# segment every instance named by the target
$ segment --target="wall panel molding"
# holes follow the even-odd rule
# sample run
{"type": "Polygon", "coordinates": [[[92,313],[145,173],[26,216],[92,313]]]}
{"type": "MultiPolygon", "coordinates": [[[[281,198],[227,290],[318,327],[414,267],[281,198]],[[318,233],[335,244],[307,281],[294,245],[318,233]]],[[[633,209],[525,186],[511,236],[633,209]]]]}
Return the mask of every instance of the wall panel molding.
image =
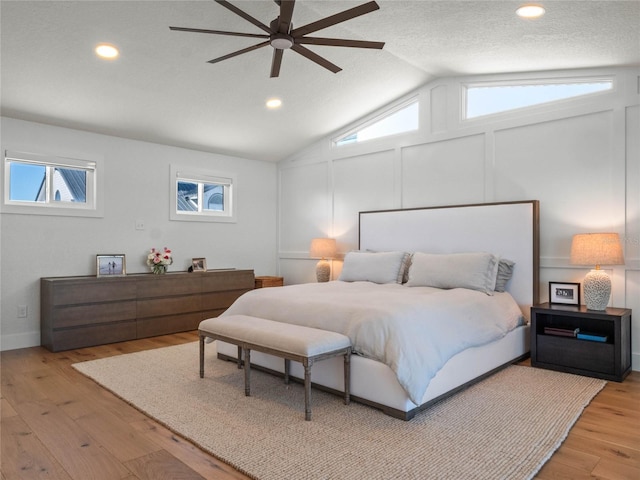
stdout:
{"type": "MultiPolygon", "coordinates": [[[[496,201],[539,199],[541,208],[541,292],[548,291],[548,281],[582,281],[589,269],[569,264],[568,258],[572,236],[576,233],[595,231],[616,231],[624,238],[626,264],[609,269],[614,281],[612,303],[635,309],[633,349],[640,356],[640,100],[637,92],[638,68],[600,69],[511,74],[440,79],[422,87],[417,93],[421,103],[419,132],[350,146],[344,150],[331,148],[331,135],[321,140],[310,156],[309,161],[326,162],[331,173],[326,202],[331,203],[330,228],[339,241],[339,250],[345,251],[356,246],[357,210],[376,208],[401,208],[496,201]],[[609,92],[468,120],[461,120],[460,89],[465,82],[577,77],[583,75],[614,75],[619,88],[609,92]],[[388,155],[389,164],[380,161],[379,155],[388,155]]],[[[287,213],[291,199],[282,197],[280,205],[281,221],[301,243],[298,247],[282,237],[280,244],[280,262],[292,282],[308,279],[313,282],[312,263],[307,261],[302,239],[312,239],[320,226],[293,222],[287,213]]],[[[296,190],[295,200],[303,202],[294,209],[317,220],[318,191],[288,185],[283,188],[296,190]]],[[[280,166],[284,171],[292,165],[284,161],[280,166]]],[[[300,173],[312,175],[312,169],[300,173]]]]}

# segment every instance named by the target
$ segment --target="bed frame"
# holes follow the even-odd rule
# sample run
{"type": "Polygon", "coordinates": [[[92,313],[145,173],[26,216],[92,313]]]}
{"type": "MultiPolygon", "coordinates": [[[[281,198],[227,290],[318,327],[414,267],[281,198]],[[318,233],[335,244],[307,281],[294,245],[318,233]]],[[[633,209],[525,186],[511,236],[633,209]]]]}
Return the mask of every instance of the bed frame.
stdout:
{"type": "MultiPolygon", "coordinates": [[[[525,318],[529,318],[530,307],[539,301],[539,201],[526,201],[359,212],[359,249],[381,251],[400,250],[410,252],[446,253],[486,251],[517,262],[512,277],[506,288],[519,304],[525,318]]],[[[529,355],[529,324],[517,328],[496,342],[464,350],[450,359],[432,380],[420,404],[414,404],[400,385],[391,369],[383,363],[355,355],[351,358],[351,399],[381,409],[387,414],[408,421],[418,412],[436,402],[477,382],[510,364],[525,358],[529,355]]],[[[342,395],[343,370],[341,360],[335,358],[321,362],[314,368],[312,380],[315,387],[342,395]]],[[[283,373],[282,359],[257,353],[252,358],[252,364],[275,373],[283,373]]],[[[217,342],[218,357],[234,361],[238,349],[233,345],[217,342]]],[[[299,364],[291,364],[291,375],[301,380],[305,373],[299,364]]]]}

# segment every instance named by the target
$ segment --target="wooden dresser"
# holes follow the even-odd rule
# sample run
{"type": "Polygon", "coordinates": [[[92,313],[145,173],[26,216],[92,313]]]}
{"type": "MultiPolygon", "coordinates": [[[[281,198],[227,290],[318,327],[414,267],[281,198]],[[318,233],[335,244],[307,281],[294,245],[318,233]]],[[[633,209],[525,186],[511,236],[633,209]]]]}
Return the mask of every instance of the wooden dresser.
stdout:
{"type": "Polygon", "coordinates": [[[169,273],[164,275],[136,274],[119,277],[54,277],[41,279],[41,344],[53,352],[186,331],[195,330],[203,319],[217,316],[223,312],[242,294],[254,288],[254,270],[211,270],[213,271],[191,273],[183,272],[169,273]]]}

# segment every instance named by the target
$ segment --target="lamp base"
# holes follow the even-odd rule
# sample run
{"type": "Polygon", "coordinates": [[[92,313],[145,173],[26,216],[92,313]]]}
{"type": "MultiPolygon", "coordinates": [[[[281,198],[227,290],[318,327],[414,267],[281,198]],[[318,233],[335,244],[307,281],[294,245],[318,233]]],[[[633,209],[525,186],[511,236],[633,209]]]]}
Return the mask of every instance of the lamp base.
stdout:
{"type": "Polygon", "coordinates": [[[323,283],[324,282],[328,282],[330,279],[330,265],[328,261],[323,259],[318,262],[316,268],[316,272],[317,282],[323,283]]]}
{"type": "Polygon", "coordinates": [[[611,291],[611,280],[607,273],[602,270],[597,269],[593,269],[585,276],[584,283],[584,294],[586,307],[590,310],[604,311],[606,308],[609,302],[611,291]]]}

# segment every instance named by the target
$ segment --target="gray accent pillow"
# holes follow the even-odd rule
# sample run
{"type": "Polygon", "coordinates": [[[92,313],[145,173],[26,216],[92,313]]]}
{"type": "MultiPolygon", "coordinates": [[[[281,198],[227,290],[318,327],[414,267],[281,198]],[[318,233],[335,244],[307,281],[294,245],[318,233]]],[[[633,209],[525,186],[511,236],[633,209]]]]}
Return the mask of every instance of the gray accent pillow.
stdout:
{"type": "Polygon", "coordinates": [[[507,282],[510,280],[513,274],[513,270],[516,263],[510,260],[501,258],[499,261],[495,289],[495,291],[500,292],[504,292],[506,287],[507,282]]]}
{"type": "Polygon", "coordinates": [[[446,254],[431,254],[416,252],[412,258],[407,286],[426,286],[446,289],[457,288],[466,288],[480,291],[492,296],[495,288],[498,268],[499,258],[492,254],[483,252],[446,254]]]}

